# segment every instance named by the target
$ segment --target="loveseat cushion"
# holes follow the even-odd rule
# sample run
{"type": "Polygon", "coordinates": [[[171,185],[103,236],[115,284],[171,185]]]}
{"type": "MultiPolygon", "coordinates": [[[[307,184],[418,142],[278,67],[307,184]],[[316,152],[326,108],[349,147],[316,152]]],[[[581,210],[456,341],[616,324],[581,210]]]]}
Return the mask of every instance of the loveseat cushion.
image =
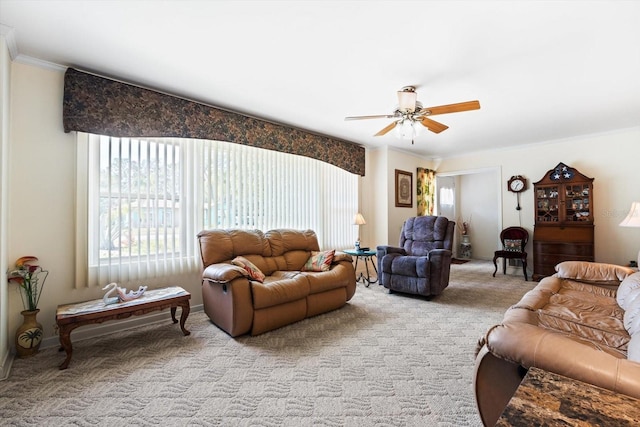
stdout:
{"type": "Polygon", "coordinates": [[[342,268],[332,268],[331,270],[323,272],[303,272],[309,283],[309,293],[314,294],[334,289],[348,286],[349,282],[349,277],[350,270],[342,268]]]}
{"type": "Polygon", "coordinates": [[[310,291],[309,282],[305,276],[296,272],[278,271],[266,277],[264,283],[256,282],[252,282],[253,305],[255,309],[261,309],[305,298],[308,296],[310,291]]]}
{"type": "Polygon", "coordinates": [[[271,252],[269,245],[262,231],[258,230],[242,230],[235,229],[231,230],[207,230],[201,231],[198,235],[202,260],[205,267],[215,263],[220,263],[224,261],[228,261],[239,255],[246,255],[251,254],[265,256],[269,256],[271,252]]]}

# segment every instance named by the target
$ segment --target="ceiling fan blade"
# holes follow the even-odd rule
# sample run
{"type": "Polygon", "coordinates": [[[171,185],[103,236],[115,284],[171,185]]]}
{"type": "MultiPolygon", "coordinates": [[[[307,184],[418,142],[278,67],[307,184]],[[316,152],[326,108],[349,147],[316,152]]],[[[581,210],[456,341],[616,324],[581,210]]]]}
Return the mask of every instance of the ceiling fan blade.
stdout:
{"type": "Polygon", "coordinates": [[[387,126],[374,135],[375,136],[380,136],[384,135],[396,127],[397,123],[398,122],[393,122],[387,126]]]}
{"type": "Polygon", "coordinates": [[[345,121],[352,120],[374,119],[385,118],[392,118],[397,117],[394,115],[369,115],[365,116],[355,116],[345,117],[345,121]]]}
{"type": "Polygon", "coordinates": [[[426,112],[426,115],[435,115],[451,113],[480,109],[480,105],[479,101],[475,100],[476,101],[471,101],[453,104],[424,108],[421,110],[426,112]]]}
{"type": "Polygon", "coordinates": [[[430,119],[426,117],[425,117],[421,119],[421,123],[431,131],[435,133],[439,133],[449,128],[445,125],[436,121],[430,119]]]}

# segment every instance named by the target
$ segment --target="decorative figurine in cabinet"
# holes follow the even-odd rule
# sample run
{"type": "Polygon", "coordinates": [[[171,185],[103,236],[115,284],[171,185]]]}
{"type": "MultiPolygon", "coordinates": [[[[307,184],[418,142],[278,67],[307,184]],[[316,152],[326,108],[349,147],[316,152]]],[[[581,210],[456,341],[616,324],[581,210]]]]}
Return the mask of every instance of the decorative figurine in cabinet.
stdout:
{"type": "Polygon", "coordinates": [[[560,162],[556,167],[548,171],[542,179],[534,184],[535,205],[535,221],[533,242],[534,262],[533,280],[538,280],[555,273],[555,265],[563,261],[573,260],[594,261],[593,179],[585,176],[575,169],[560,162]]]}

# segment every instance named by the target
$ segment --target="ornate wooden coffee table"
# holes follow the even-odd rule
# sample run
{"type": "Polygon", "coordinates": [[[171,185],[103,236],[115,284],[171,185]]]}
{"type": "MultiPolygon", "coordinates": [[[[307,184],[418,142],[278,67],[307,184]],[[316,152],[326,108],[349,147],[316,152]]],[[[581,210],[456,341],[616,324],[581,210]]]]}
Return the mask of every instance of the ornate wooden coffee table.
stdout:
{"type": "Polygon", "coordinates": [[[66,358],[58,369],[67,369],[72,356],[72,346],[70,337],[71,331],[80,326],[114,320],[127,318],[133,315],[142,315],[154,311],[170,308],[173,324],[178,322],[175,316],[177,307],[181,307],[180,327],[184,335],[190,335],[190,331],[185,328],[185,323],[190,311],[189,301],[191,294],[179,286],[145,291],[143,297],[127,302],[105,305],[102,299],[57,306],[56,321],[59,331],[59,337],[61,346],[60,351],[66,350],[66,358]]]}

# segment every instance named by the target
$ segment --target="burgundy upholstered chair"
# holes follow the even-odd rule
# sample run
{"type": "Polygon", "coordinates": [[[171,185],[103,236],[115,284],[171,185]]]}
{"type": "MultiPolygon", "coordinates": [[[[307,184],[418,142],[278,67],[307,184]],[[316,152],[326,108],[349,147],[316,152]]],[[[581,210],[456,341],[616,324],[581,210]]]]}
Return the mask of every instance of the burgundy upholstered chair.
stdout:
{"type": "Polygon", "coordinates": [[[442,216],[421,216],[409,218],[405,221],[400,237],[400,247],[388,246],[377,246],[378,270],[381,284],[390,291],[430,296],[439,294],[448,286],[450,270],[455,223],[442,216]]]}
{"type": "Polygon", "coordinates": [[[497,258],[503,258],[503,274],[506,274],[507,259],[519,259],[522,263],[525,281],[528,281],[527,272],[527,254],[525,248],[529,238],[529,234],[525,228],[514,226],[504,229],[499,236],[503,246],[502,250],[495,251],[493,261],[495,268],[493,275],[494,278],[497,271],[497,258]]]}

